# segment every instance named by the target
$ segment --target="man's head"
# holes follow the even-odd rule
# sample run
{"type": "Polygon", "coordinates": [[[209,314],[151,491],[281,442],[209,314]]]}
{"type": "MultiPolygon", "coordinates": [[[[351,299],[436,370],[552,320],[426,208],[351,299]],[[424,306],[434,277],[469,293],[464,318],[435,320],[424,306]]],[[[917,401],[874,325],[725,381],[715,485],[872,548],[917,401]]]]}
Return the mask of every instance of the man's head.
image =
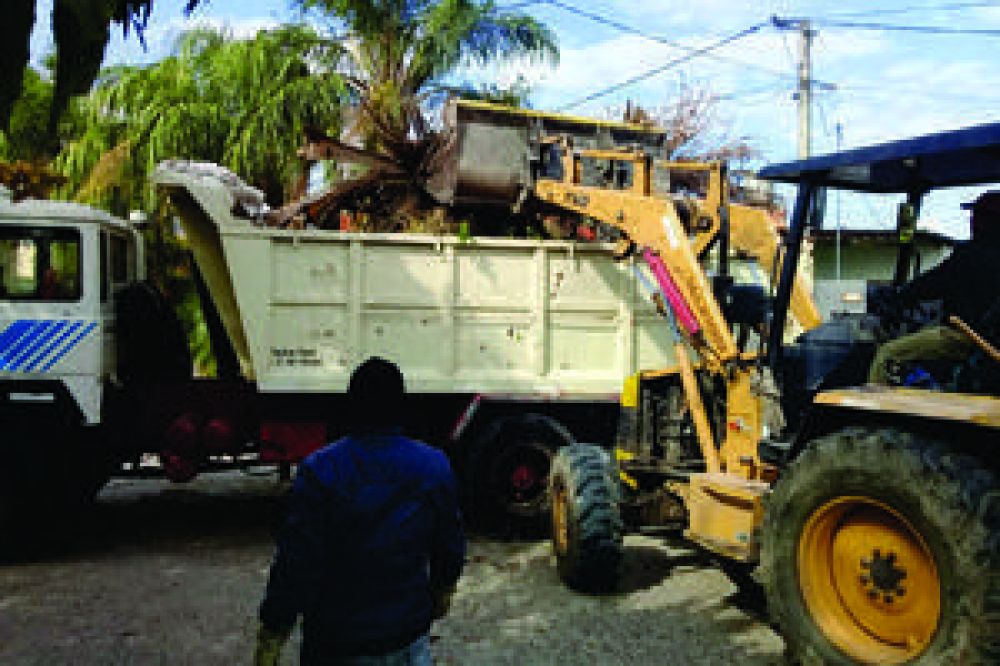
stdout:
{"type": "Polygon", "coordinates": [[[371,357],[355,369],[350,379],[347,395],[350,412],[349,416],[357,428],[369,429],[402,424],[405,388],[404,379],[400,370],[394,363],[378,357],[371,357]]]}
{"type": "Polygon", "coordinates": [[[962,208],[971,211],[971,233],[973,241],[984,241],[994,243],[1000,243],[1000,190],[994,190],[983,193],[973,201],[962,204],[962,208]]]}

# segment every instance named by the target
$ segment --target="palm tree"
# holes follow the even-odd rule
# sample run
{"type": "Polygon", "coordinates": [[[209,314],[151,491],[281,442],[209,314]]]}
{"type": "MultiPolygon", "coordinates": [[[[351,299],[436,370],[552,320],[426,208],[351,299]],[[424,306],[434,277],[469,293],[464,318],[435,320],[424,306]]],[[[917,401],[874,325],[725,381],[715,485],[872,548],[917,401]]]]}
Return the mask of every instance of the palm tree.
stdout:
{"type": "MultiPolygon", "coordinates": [[[[51,18],[55,46],[54,63],[54,91],[43,117],[47,119],[48,136],[45,144],[47,151],[52,149],[58,122],[72,95],[85,94],[98,74],[113,24],[118,24],[127,33],[130,29],[142,37],[154,0],[54,0],[51,18]]],[[[14,104],[23,94],[22,81],[28,68],[30,38],[36,19],[36,0],[5,0],[0,45],[0,129],[7,130],[14,104]]],[[[189,14],[202,0],[186,0],[185,12],[189,14]]]]}
{"type": "Polygon", "coordinates": [[[81,137],[65,146],[55,163],[68,179],[68,194],[123,214],[131,207],[152,208],[153,202],[148,177],[157,163],[165,159],[209,160],[228,167],[262,190],[272,205],[280,204],[302,168],[296,153],[308,131],[338,131],[345,90],[341,77],[334,72],[340,52],[306,26],[289,26],[261,32],[252,40],[234,41],[223,32],[201,28],[182,35],[173,55],[148,67],[122,66],[108,69],[100,76],[96,90],[85,101],[89,122],[81,137]]]}
{"type": "Polygon", "coordinates": [[[186,329],[194,359],[202,372],[213,373],[214,363],[184,244],[173,236],[170,220],[148,182],[155,164],[165,159],[203,160],[223,164],[263,191],[272,205],[280,204],[302,168],[296,153],[308,131],[338,131],[345,88],[334,70],[340,52],[304,26],[287,26],[236,42],[222,32],[200,29],[182,35],[171,57],[146,67],[120,66],[103,71],[93,92],[81,101],[87,122],[81,136],[65,145],[54,164],[68,179],[63,194],[122,215],[137,207],[156,214],[151,234],[157,247],[150,270],[155,282],[171,298],[186,329]]]}
{"type": "Polygon", "coordinates": [[[414,173],[426,159],[429,125],[424,116],[425,103],[438,85],[461,64],[485,64],[492,61],[526,57],[530,59],[558,59],[555,35],[529,15],[501,11],[491,0],[295,0],[304,10],[320,10],[334,20],[336,33],[343,29],[343,45],[349,57],[345,79],[354,96],[358,111],[353,131],[366,147],[393,158],[406,171],[414,173]]]}

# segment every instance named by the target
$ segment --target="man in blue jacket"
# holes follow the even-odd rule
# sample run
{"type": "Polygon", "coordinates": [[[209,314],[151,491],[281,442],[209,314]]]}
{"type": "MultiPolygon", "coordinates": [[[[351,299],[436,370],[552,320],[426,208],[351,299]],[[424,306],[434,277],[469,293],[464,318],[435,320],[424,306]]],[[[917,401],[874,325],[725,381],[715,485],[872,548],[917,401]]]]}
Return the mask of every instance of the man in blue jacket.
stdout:
{"type": "Polygon", "coordinates": [[[349,417],[355,423],[352,434],[310,455],[299,466],[291,494],[288,518],[279,536],[265,596],[259,614],[261,624],[254,661],[261,666],[274,664],[300,613],[303,618],[302,664],[431,665],[428,631],[433,619],[443,616],[464,564],[465,540],[457,501],[456,484],[446,457],[440,451],[398,434],[404,399],[404,377],[393,363],[372,357],[353,373],[348,390],[349,417]]]}

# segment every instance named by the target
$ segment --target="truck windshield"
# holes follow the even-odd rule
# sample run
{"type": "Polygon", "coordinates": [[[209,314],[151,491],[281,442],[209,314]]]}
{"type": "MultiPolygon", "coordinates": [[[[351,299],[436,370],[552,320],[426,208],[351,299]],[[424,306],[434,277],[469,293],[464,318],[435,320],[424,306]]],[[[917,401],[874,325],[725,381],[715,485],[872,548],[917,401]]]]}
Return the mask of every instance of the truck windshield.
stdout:
{"type": "Polygon", "coordinates": [[[36,227],[2,225],[0,229],[0,300],[56,302],[78,301],[81,296],[80,261],[80,236],[76,230],[36,227]]]}

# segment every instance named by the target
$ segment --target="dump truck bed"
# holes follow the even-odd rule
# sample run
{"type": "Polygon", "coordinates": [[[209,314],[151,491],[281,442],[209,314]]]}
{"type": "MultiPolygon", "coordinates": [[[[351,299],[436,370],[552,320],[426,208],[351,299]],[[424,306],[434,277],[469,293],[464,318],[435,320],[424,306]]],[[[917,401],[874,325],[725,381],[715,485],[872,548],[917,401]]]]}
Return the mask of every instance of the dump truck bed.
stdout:
{"type": "Polygon", "coordinates": [[[344,392],[352,370],[367,357],[377,355],[396,361],[405,372],[409,391],[424,393],[505,393],[592,397],[618,394],[624,378],[638,370],[660,368],[674,364],[668,330],[637,283],[629,264],[614,261],[609,244],[408,234],[378,234],[268,228],[234,212],[247,187],[208,171],[167,164],[159,168],[156,178],[183,214],[183,224],[197,261],[247,379],[254,380],[261,391],[344,392]]]}

